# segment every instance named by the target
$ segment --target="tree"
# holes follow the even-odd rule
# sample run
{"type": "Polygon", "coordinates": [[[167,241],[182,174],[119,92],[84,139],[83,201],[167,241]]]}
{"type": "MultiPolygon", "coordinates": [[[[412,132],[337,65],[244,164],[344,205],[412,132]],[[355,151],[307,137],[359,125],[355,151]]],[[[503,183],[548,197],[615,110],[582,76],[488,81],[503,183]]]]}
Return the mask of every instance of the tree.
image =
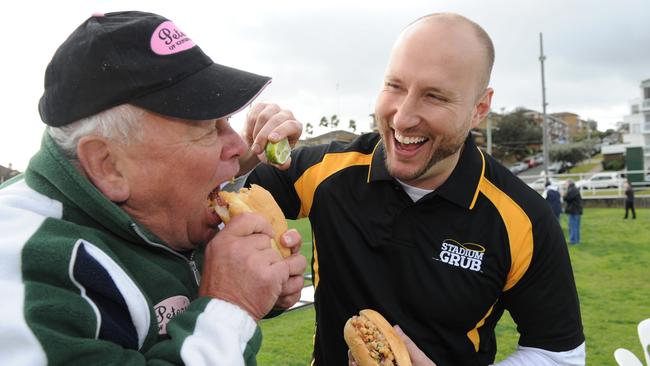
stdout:
{"type": "Polygon", "coordinates": [[[562,161],[570,163],[572,165],[574,165],[588,157],[588,153],[591,148],[591,144],[584,142],[580,142],[576,143],[567,144],[559,145],[555,145],[551,146],[549,153],[551,161],[562,161]]]}
{"type": "Polygon", "coordinates": [[[332,115],[330,118],[330,126],[333,128],[337,128],[339,123],[339,119],[338,119],[337,115],[332,115]]]}
{"type": "Polygon", "coordinates": [[[348,128],[352,130],[352,132],[356,132],[356,123],[353,119],[349,120],[349,124],[348,128]]]}
{"type": "Polygon", "coordinates": [[[320,119],[319,126],[324,127],[328,127],[329,123],[327,118],[324,116],[320,119]]]}
{"type": "Polygon", "coordinates": [[[518,109],[510,113],[503,115],[492,135],[494,145],[493,154],[497,159],[507,160],[508,157],[514,156],[517,161],[528,155],[534,148],[542,143],[542,129],[534,120],[531,116],[526,115],[526,109],[518,109]]]}

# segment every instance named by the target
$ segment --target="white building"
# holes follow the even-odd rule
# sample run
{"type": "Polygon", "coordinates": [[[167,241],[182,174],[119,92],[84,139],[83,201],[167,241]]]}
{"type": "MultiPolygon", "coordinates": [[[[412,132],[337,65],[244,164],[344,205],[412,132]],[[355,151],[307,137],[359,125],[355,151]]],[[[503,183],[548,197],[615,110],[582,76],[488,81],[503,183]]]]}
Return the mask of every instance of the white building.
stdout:
{"type": "Polygon", "coordinates": [[[644,165],[646,170],[650,168],[650,78],[641,82],[640,89],[640,96],[630,101],[630,114],[623,117],[625,123],[629,123],[629,133],[623,135],[623,145],[628,146],[639,146],[643,147],[644,157],[644,165]]]}

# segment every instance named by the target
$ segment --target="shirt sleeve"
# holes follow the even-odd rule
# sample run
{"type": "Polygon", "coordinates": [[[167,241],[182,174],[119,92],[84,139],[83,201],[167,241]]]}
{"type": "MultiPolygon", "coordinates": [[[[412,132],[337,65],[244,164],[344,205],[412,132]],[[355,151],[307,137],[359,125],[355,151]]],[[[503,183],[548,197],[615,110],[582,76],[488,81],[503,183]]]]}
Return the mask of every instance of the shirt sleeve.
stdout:
{"type": "Polygon", "coordinates": [[[518,283],[502,295],[502,305],[508,310],[516,324],[520,335],[519,346],[537,348],[553,352],[562,352],[574,349],[584,342],[584,337],[577,291],[572,271],[568,249],[564,236],[559,224],[549,211],[533,219],[533,256],[527,271],[518,283]]]}
{"type": "Polygon", "coordinates": [[[491,366],[526,366],[530,365],[543,366],[584,366],[586,363],[585,343],[584,342],[577,347],[569,351],[557,352],[531,347],[525,347],[519,346],[516,351],[504,360],[491,366]]]}
{"type": "Polygon", "coordinates": [[[167,335],[160,337],[156,320],[146,296],[114,261],[94,245],[80,240],[72,251],[70,263],[51,261],[50,266],[28,266],[32,272],[38,272],[38,276],[30,276],[28,281],[0,279],[0,288],[13,294],[8,306],[0,304],[0,365],[67,365],[71,364],[134,365],[255,365],[255,357],[261,345],[261,333],[254,319],[242,309],[224,301],[204,297],[193,300],[186,309],[172,318],[166,325],[167,335]]]}

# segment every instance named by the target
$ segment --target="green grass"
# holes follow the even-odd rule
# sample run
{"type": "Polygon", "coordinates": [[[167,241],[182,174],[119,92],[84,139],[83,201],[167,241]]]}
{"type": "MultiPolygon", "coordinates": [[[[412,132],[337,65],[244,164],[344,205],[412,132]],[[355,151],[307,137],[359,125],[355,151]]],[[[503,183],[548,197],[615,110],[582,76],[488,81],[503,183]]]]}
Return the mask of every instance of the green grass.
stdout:
{"type": "MultiPolygon", "coordinates": [[[[650,209],[637,209],[637,220],[623,220],[624,210],[619,208],[587,208],[582,218],[581,244],[569,248],[581,305],[581,310],[587,345],[587,365],[614,365],[613,351],[620,347],[629,349],[642,360],[643,356],[636,330],[637,324],[642,320],[650,317],[650,223],[650,209]]],[[[259,366],[274,365],[308,365],[310,359],[313,339],[313,306],[283,314],[277,318],[261,321],[264,340],[258,359],[259,366]]],[[[498,350],[496,360],[502,360],[516,348],[518,337],[515,324],[506,311],[497,328],[498,350]]],[[[305,220],[289,223],[302,233],[304,243],[302,251],[310,260],[311,252],[309,225],[305,220]]],[[[562,225],[566,233],[566,218],[563,214],[562,225]]]]}
{"type": "MultiPolygon", "coordinates": [[[[294,228],[301,234],[303,243],[300,250],[301,254],[305,256],[309,261],[311,258],[312,252],[311,245],[312,240],[310,222],[306,219],[301,220],[287,220],[290,228],[294,228]]],[[[308,266],[306,273],[311,273],[311,269],[308,266]]]]}
{"type": "Polygon", "coordinates": [[[598,166],[601,165],[601,161],[597,159],[597,161],[592,158],[592,162],[590,163],[586,162],[578,165],[574,167],[569,170],[569,173],[574,174],[588,173],[598,166]]]}

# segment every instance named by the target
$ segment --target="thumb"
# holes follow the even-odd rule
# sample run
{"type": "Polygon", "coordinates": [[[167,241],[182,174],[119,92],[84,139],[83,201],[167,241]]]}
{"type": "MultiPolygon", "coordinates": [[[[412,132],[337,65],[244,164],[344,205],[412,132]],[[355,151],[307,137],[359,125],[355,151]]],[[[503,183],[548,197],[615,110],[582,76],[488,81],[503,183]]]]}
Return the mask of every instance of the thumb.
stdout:
{"type": "Polygon", "coordinates": [[[414,366],[436,366],[434,362],[428,358],[406,334],[402,330],[398,325],[395,325],[394,328],[399,337],[402,339],[406,347],[412,362],[414,366]]]}

